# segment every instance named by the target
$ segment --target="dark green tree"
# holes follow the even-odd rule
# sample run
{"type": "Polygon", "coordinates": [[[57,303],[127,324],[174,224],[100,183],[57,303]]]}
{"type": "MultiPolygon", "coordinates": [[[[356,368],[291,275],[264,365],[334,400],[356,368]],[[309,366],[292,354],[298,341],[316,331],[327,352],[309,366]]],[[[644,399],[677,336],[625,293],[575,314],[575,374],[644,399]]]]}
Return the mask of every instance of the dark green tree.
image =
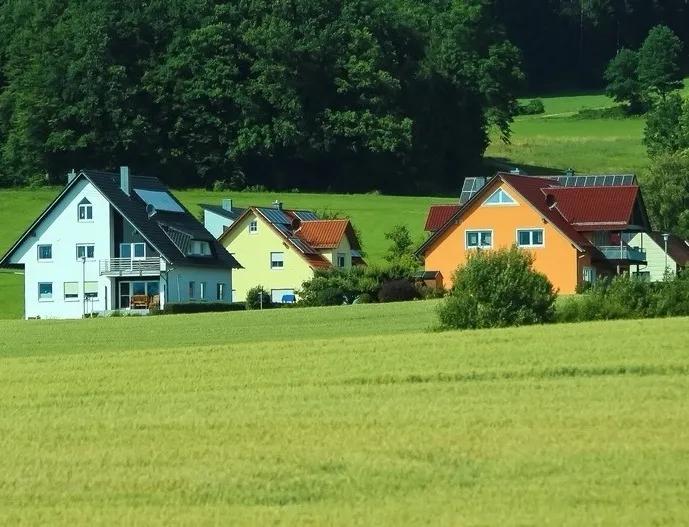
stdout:
{"type": "Polygon", "coordinates": [[[658,102],[654,108],[647,115],[643,141],[648,153],[652,158],[662,154],[678,152],[689,148],[689,108],[678,93],[673,93],[658,102]]]}
{"type": "Polygon", "coordinates": [[[644,195],[647,206],[654,228],[666,232],[671,232],[689,239],[689,160],[686,153],[669,153],[658,156],[653,162],[643,182],[644,195]]]}
{"type": "Polygon", "coordinates": [[[622,49],[609,63],[604,75],[607,83],[606,90],[606,94],[612,98],[617,102],[627,104],[628,108],[631,113],[639,113],[643,108],[643,99],[641,85],[638,78],[638,53],[632,50],[622,49]]]}
{"type": "Polygon", "coordinates": [[[640,84],[647,96],[658,96],[664,99],[669,92],[682,88],[682,75],[680,63],[683,44],[671,29],[666,26],[660,25],[652,28],[639,51],[639,58],[638,71],[640,84]]]}

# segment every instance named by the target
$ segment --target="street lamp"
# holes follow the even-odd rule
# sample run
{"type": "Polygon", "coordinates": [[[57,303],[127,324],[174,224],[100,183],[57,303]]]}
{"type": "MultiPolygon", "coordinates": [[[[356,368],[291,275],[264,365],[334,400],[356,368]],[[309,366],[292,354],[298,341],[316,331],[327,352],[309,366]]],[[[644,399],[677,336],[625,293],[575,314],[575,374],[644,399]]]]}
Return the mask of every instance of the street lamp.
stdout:
{"type": "Polygon", "coordinates": [[[668,272],[669,274],[668,257],[668,245],[669,233],[663,233],[662,235],[664,242],[665,264],[665,275],[667,278],[668,272]]]}

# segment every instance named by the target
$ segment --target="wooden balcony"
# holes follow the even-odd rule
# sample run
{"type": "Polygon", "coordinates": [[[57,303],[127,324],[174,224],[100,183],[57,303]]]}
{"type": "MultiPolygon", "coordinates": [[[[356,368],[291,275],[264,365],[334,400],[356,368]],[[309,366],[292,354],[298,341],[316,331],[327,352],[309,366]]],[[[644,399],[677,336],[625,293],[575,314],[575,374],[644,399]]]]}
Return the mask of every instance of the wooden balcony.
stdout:
{"type": "Polygon", "coordinates": [[[99,271],[101,276],[126,276],[130,277],[147,276],[160,276],[161,264],[159,256],[152,258],[135,259],[129,258],[113,258],[99,261],[99,271]]]}

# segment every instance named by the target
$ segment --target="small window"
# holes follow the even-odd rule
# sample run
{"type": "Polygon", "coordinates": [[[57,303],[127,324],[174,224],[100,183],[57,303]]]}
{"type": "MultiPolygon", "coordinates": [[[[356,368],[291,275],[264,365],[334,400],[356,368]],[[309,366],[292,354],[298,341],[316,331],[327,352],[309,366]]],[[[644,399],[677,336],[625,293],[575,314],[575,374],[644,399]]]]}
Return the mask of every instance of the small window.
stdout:
{"type": "Polygon", "coordinates": [[[519,247],[542,247],[544,244],[544,233],[543,229],[518,229],[517,232],[517,242],[519,247]]]}
{"type": "Polygon", "coordinates": [[[249,232],[250,234],[254,234],[257,233],[258,229],[258,224],[257,220],[252,220],[249,224],[249,232]]]}
{"type": "Polygon", "coordinates": [[[195,283],[194,281],[190,281],[189,284],[189,289],[188,291],[189,295],[189,299],[194,299],[195,297],[195,283]]]}
{"type": "Polygon", "coordinates": [[[76,251],[77,259],[80,260],[84,258],[89,259],[93,259],[95,252],[95,248],[94,244],[76,244],[76,251]]]}
{"type": "Polygon", "coordinates": [[[488,248],[492,247],[492,231],[488,230],[476,230],[472,231],[466,231],[466,244],[467,248],[488,248]]]}
{"type": "Polygon", "coordinates": [[[89,299],[94,300],[98,298],[98,281],[88,281],[84,283],[84,293],[85,297],[89,299]]]}
{"type": "Polygon", "coordinates": [[[87,200],[83,200],[78,207],[78,220],[81,222],[88,221],[92,221],[93,217],[93,208],[91,204],[87,200]]]}
{"type": "Polygon", "coordinates": [[[73,301],[78,299],[79,295],[79,291],[78,282],[64,282],[64,301],[73,301]]]}
{"type": "Polygon", "coordinates": [[[38,245],[38,260],[45,261],[52,260],[52,245],[48,244],[43,245],[38,245]]]}
{"type": "Polygon", "coordinates": [[[49,301],[53,299],[53,283],[38,283],[38,295],[39,301],[49,301]]]}
{"type": "Polygon", "coordinates": [[[501,188],[499,188],[488,198],[485,200],[484,205],[507,205],[516,204],[516,201],[506,192],[501,188]]]}
{"type": "Polygon", "coordinates": [[[216,286],[216,299],[219,300],[224,300],[225,295],[225,291],[226,285],[223,283],[217,283],[216,286]]]}
{"type": "Polygon", "coordinates": [[[206,289],[207,285],[206,282],[200,282],[200,299],[206,299],[206,289]]]}
{"type": "Polygon", "coordinates": [[[135,243],[134,242],[133,247],[134,258],[145,258],[146,254],[146,247],[145,243],[135,243]]]}
{"type": "Polygon", "coordinates": [[[271,269],[282,269],[284,266],[284,253],[280,252],[270,252],[271,260],[271,269]]]}
{"type": "Polygon", "coordinates": [[[190,246],[188,255],[199,256],[210,256],[211,254],[210,246],[209,242],[201,240],[192,240],[190,246]]]}
{"type": "Polygon", "coordinates": [[[596,269],[593,267],[585,266],[583,269],[583,278],[584,282],[593,283],[596,281],[596,269]]]}
{"type": "Polygon", "coordinates": [[[346,259],[344,253],[338,253],[337,256],[337,267],[342,268],[344,268],[346,259]]]}

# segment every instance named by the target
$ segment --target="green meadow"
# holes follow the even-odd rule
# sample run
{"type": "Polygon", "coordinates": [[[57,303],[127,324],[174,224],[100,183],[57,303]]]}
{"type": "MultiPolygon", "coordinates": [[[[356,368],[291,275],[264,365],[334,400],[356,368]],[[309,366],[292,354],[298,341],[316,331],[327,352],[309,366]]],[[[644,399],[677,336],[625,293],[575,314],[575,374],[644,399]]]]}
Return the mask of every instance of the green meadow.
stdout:
{"type": "Polygon", "coordinates": [[[688,514],[689,362],[685,339],[686,319],[583,324],[468,332],[432,333],[435,302],[414,303],[179,316],[58,321],[0,321],[0,522],[4,524],[73,524],[393,525],[656,524],[682,523],[688,514]]]}

